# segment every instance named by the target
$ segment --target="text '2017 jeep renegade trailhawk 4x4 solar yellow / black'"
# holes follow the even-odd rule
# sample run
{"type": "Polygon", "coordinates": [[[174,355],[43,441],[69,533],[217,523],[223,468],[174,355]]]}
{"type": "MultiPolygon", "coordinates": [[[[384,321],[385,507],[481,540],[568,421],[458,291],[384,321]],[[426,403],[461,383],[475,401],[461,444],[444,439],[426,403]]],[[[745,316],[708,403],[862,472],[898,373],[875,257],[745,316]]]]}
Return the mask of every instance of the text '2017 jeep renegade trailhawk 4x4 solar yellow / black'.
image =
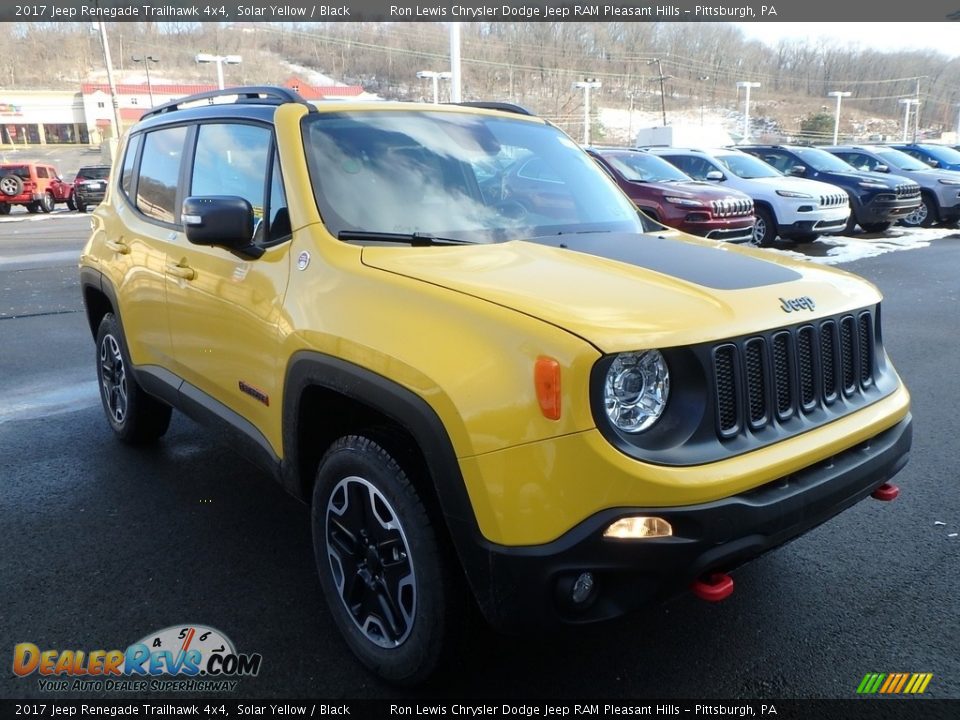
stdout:
{"type": "Polygon", "coordinates": [[[93,214],[93,233],[81,257],[81,275],[105,411],[116,435],[130,443],[157,440],[167,428],[172,407],[231,431],[290,492],[311,503],[316,562],[330,613],[361,662],[392,681],[411,683],[426,678],[453,647],[471,602],[499,629],[602,620],[688,587],[712,600],[733,589],[727,571],[819,524],[867,495],[889,499],[897,492],[887,481],[906,463],[911,440],[909,397],[882,347],[880,293],[858,277],[668,230],[643,217],[587,154],[559,130],[511,105],[483,104],[307,103],[290,90],[258,87],[216,91],[158,107],[129,132],[119,153],[106,198],[93,214]],[[515,182],[517,164],[542,169],[515,182]]]}

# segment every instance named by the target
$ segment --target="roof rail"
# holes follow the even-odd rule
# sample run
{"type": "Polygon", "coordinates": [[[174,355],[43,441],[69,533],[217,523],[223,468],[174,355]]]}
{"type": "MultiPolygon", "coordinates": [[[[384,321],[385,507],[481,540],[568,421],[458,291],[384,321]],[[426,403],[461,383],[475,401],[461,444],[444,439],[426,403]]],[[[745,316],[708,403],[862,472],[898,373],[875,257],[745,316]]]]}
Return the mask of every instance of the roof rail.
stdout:
{"type": "Polygon", "coordinates": [[[482,109],[496,110],[529,116],[535,116],[535,113],[519,105],[511,103],[494,101],[464,101],[466,102],[452,103],[457,105],[482,109]]]}
{"type": "Polygon", "coordinates": [[[310,112],[317,112],[316,108],[308,103],[300,94],[289,88],[277,86],[239,86],[203,92],[179,98],[153,108],[142,115],[141,120],[158,115],[179,110],[182,105],[206,99],[211,101],[215,98],[235,96],[238,103],[278,105],[286,103],[297,103],[306,106],[310,112]]]}

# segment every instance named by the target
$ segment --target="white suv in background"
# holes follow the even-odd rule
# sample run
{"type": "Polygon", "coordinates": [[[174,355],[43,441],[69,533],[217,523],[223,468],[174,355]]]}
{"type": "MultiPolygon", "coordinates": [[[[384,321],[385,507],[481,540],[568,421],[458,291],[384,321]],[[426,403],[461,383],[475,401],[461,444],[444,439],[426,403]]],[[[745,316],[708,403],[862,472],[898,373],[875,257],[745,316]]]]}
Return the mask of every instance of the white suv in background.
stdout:
{"type": "Polygon", "coordinates": [[[777,236],[797,242],[809,242],[824,234],[837,234],[845,229],[850,211],[848,196],[845,190],[831,184],[788,176],[755,157],[739,150],[727,148],[705,150],[667,147],[652,147],[650,152],[664,158],[695,179],[721,182],[750,196],[754,200],[756,218],[754,241],[761,246],[770,245],[777,236]]]}

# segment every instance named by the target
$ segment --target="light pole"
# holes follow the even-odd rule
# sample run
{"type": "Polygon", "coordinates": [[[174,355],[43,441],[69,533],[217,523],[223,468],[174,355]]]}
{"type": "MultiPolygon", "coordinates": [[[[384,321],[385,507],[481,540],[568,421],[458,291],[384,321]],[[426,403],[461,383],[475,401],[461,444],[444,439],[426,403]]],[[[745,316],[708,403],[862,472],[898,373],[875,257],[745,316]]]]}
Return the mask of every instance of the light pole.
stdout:
{"type": "MultiPolygon", "coordinates": [[[[702,127],[704,123],[704,98],[702,92],[700,92],[700,123],[702,127]]],[[[702,75],[697,78],[701,83],[706,81],[710,79],[710,75],[702,75]]]]}
{"type": "Polygon", "coordinates": [[[666,127],[665,97],[664,82],[667,78],[671,80],[672,76],[663,76],[661,61],[658,57],[653,59],[648,61],[647,65],[656,64],[658,69],[658,76],[661,94],[661,105],[663,126],[666,127]]]}
{"type": "Polygon", "coordinates": [[[751,88],[761,87],[761,83],[757,82],[741,81],[736,82],[736,87],[745,89],[745,106],[744,129],[742,141],[740,142],[745,143],[749,138],[749,117],[750,95],[751,88]]]}
{"type": "Polygon", "coordinates": [[[147,84],[150,101],[150,107],[154,107],[154,98],[149,68],[151,63],[157,63],[160,61],[151,55],[143,56],[137,56],[135,55],[131,58],[134,63],[144,63],[146,74],[147,84]]]}
{"type": "Polygon", "coordinates": [[[229,55],[225,56],[200,53],[195,56],[195,63],[216,63],[217,71],[218,86],[221,91],[225,87],[224,83],[223,64],[238,64],[242,62],[242,57],[238,55],[229,55]]]}
{"type": "Polygon", "coordinates": [[[423,70],[416,73],[416,76],[421,79],[431,79],[433,87],[433,104],[439,104],[439,79],[450,79],[452,76],[451,72],[446,71],[440,72],[423,70]]]}
{"type": "Polygon", "coordinates": [[[909,123],[910,108],[915,105],[919,106],[919,100],[912,98],[899,99],[899,103],[903,105],[905,109],[903,133],[902,142],[907,142],[909,123]]]}
{"type": "Polygon", "coordinates": [[[834,123],[833,144],[838,145],[838,137],[840,113],[842,98],[851,96],[852,93],[848,91],[833,91],[826,94],[830,97],[836,97],[835,125],[834,123]]]}
{"type": "Polygon", "coordinates": [[[582,81],[572,84],[574,88],[584,89],[584,136],[583,144],[587,147],[590,143],[590,90],[602,88],[602,83],[595,79],[586,79],[582,81]]]}

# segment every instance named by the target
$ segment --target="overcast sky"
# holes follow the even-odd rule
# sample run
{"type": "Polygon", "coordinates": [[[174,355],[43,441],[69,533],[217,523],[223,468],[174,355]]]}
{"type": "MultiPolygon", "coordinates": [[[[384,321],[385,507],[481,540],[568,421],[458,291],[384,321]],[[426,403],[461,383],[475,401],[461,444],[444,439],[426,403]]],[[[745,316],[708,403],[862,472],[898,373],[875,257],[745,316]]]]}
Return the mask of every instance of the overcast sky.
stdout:
{"type": "Polygon", "coordinates": [[[935,23],[837,23],[817,22],[805,23],[749,22],[738,24],[747,36],[774,45],[782,39],[803,39],[815,42],[824,39],[880,50],[915,49],[933,49],[952,57],[960,55],[960,44],[956,41],[960,30],[960,23],[945,22],[935,23]]]}

